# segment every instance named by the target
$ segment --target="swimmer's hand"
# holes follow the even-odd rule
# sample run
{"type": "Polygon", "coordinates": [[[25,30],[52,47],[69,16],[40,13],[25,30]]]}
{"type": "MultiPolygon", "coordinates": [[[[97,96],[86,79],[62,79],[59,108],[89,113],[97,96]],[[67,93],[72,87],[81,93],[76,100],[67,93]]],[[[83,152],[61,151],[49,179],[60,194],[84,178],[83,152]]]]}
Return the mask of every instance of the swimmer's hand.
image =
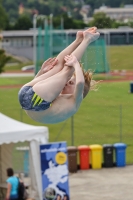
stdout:
{"type": "Polygon", "coordinates": [[[42,65],[41,69],[43,73],[45,73],[49,71],[57,64],[58,60],[57,61],[56,57],[52,58],[50,58],[45,61],[42,65]]]}
{"type": "Polygon", "coordinates": [[[72,55],[68,55],[64,57],[65,62],[66,61],[65,65],[70,66],[74,66],[78,61],[76,57],[77,56],[72,55]]]}

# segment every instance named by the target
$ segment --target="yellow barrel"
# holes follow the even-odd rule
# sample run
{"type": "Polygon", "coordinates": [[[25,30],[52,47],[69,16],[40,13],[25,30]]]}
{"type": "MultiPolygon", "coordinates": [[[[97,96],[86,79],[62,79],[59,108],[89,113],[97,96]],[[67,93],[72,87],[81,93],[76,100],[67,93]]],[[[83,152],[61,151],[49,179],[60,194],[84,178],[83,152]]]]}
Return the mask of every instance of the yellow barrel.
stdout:
{"type": "Polygon", "coordinates": [[[101,145],[95,144],[93,145],[91,145],[89,146],[91,151],[91,159],[92,169],[98,169],[102,168],[102,151],[103,147],[101,145]]]}

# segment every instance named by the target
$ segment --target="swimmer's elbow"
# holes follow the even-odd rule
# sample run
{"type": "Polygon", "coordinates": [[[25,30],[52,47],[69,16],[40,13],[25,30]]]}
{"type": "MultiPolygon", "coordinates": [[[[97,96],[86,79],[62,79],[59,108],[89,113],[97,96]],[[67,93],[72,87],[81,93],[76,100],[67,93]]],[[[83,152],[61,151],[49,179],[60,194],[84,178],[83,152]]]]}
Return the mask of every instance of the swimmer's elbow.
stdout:
{"type": "Polygon", "coordinates": [[[80,105],[78,104],[81,103],[82,99],[83,99],[83,95],[84,85],[83,83],[79,82],[76,86],[74,94],[74,97],[76,104],[80,105]]]}
{"type": "Polygon", "coordinates": [[[85,83],[84,78],[82,80],[82,78],[78,80],[77,79],[76,84],[84,84],[85,83]]]}
{"type": "Polygon", "coordinates": [[[79,91],[83,90],[84,86],[84,81],[79,81],[76,85],[76,86],[79,91]]]}

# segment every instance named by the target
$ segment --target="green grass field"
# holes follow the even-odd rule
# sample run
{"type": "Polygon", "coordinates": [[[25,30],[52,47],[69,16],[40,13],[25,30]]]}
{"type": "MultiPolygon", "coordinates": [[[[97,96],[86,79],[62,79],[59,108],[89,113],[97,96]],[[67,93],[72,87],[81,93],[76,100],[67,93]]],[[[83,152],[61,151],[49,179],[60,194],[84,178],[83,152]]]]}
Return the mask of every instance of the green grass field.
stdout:
{"type": "MultiPolygon", "coordinates": [[[[133,163],[133,145],[132,141],[133,135],[133,125],[132,121],[133,111],[133,95],[129,93],[129,81],[125,82],[101,83],[97,92],[92,91],[86,98],[82,103],[80,109],[74,117],[74,145],[79,146],[77,145],[104,144],[113,144],[117,142],[123,142],[128,145],[127,152],[127,163],[133,163]]],[[[20,88],[16,88],[10,89],[0,88],[0,112],[20,121],[31,124],[35,125],[48,126],[49,130],[49,141],[53,142],[56,141],[67,141],[68,145],[72,145],[71,131],[72,122],[71,124],[71,118],[66,121],[62,123],[49,125],[50,124],[41,124],[34,121],[28,117],[25,113],[20,107],[17,95],[20,88]]],[[[15,78],[15,80],[8,78],[8,81],[5,77],[0,79],[0,85],[11,84],[23,84],[32,78],[15,78]]]]}
{"type": "Polygon", "coordinates": [[[133,58],[132,54],[133,50],[133,45],[129,46],[111,46],[107,47],[108,57],[108,59],[111,71],[112,70],[133,70],[133,58]]]}
{"type": "Polygon", "coordinates": [[[108,71],[109,69],[113,71],[114,70],[132,70],[133,68],[133,59],[132,55],[133,49],[133,45],[131,46],[107,46],[106,49],[106,53],[104,46],[101,45],[101,46],[90,45],[86,51],[82,59],[83,64],[85,69],[91,69],[97,73],[97,72],[101,72],[108,71]]]}
{"type": "Polygon", "coordinates": [[[14,77],[16,78],[12,77],[9,78],[5,77],[1,77],[0,80],[0,86],[8,85],[12,86],[10,85],[22,85],[28,82],[33,78],[31,77],[25,77],[19,78],[21,77],[14,77]]]}

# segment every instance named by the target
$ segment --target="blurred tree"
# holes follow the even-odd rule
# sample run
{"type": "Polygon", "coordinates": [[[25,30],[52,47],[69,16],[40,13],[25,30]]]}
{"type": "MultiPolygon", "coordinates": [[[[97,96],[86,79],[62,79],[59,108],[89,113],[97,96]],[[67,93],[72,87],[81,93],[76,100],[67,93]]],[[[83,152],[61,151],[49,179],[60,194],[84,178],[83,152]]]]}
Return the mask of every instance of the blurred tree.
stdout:
{"type": "Polygon", "coordinates": [[[3,69],[5,65],[11,58],[12,57],[6,56],[6,55],[4,50],[2,49],[0,49],[0,73],[1,73],[5,70],[3,69]]]}
{"type": "Polygon", "coordinates": [[[7,14],[8,14],[9,20],[10,23],[14,23],[18,17],[18,3],[17,5],[16,1],[8,0],[4,0],[2,1],[3,3],[2,4],[4,8],[5,9],[7,14]]]}
{"type": "Polygon", "coordinates": [[[96,26],[98,28],[102,28],[100,29],[105,28],[111,28],[113,23],[113,20],[109,17],[107,17],[105,13],[101,12],[97,13],[93,15],[93,20],[89,22],[89,26],[96,26]]]}
{"type": "Polygon", "coordinates": [[[26,15],[21,15],[16,22],[14,26],[14,29],[17,30],[27,30],[33,27],[31,19],[26,15]]]}
{"type": "Polygon", "coordinates": [[[7,26],[8,22],[8,17],[4,9],[0,3],[0,30],[6,29],[4,28],[7,26]]]}
{"type": "Polygon", "coordinates": [[[70,0],[57,0],[59,1],[51,0],[15,0],[17,1],[11,0],[3,0],[3,6],[6,10],[9,16],[10,22],[12,23],[16,22],[13,20],[16,19],[17,20],[19,16],[19,12],[18,12],[20,3],[21,4],[23,4],[24,10],[30,13],[30,14],[32,18],[33,10],[37,10],[38,14],[45,15],[49,16],[52,12],[53,16],[61,15],[68,12],[69,10],[72,14],[73,18],[77,19],[81,19],[81,15],[79,13],[80,8],[81,10],[81,6],[82,6],[80,1],[70,0]]]}
{"type": "Polygon", "coordinates": [[[64,29],[71,29],[69,28],[74,29],[81,29],[87,26],[85,25],[87,24],[83,24],[85,23],[81,20],[76,20],[71,17],[67,17],[69,16],[66,14],[62,14],[64,15],[60,15],[58,16],[53,18],[53,24],[54,28],[59,28],[61,25],[61,18],[63,18],[64,24],[64,29]]]}
{"type": "Polygon", "coordinates": [[[73,20],[74,28],[75,29],[84,29],[87,25],[81,20],[73,20]]]}
{"type": "Polygon", "coordinates": [[[8,0],[0,0],[0,1],[8,14],[9,18],[11,22],[14,22],[14,19],[17,19],[19,16],[18,10],[21,3],[23,4],[25,10],[27,10],[31,15],[32,18],[32,10],[36,9],[37,10],[39,14],[46,15],[50,15],[51,13],[55,16],[65,13],[67,13],[69,10],[72,14],[72,17],[76,19],[80,19],[81,17],[79,13],[79,11],[83,5],[90,5],[92,9],[92,11],[96,8],[98,8],[104,4],[107,6],[112,7],[118,7],[123,6],[126,4],[132,4],[133,2],[133,0],[113,0],[115,1],[109,0],[81,0],[57,0],[59,1],[51,0],[8,0]],[[10,9],[13,9],[13,12],[10,12],[10,9]],[[18,16],[16,17],[13,16],[18,16]]]}
{"type": "Polygon", "coordinates": [[[121,26],[129,26],[129,24],[127,23],[122,22],[118,22],[115,20],[113,20],[112,27],[110,28],[117,28],[121,26]]]}
{"type": "Polygon", "coordinates": [[[59,15],[53,18],[53,25],[55,28],[59,28],[61,24],[61,18],[63,18],[64,23],[64,27],[65,29],[72,28],[73,24],[73,19],[67,16],[67,14],[62,14],[64,15],[59,15]]]}
{"type": "Polygon", "coordinates": [[[129,20],[128,25],[133,28],[133,18],[129,20]]]}

